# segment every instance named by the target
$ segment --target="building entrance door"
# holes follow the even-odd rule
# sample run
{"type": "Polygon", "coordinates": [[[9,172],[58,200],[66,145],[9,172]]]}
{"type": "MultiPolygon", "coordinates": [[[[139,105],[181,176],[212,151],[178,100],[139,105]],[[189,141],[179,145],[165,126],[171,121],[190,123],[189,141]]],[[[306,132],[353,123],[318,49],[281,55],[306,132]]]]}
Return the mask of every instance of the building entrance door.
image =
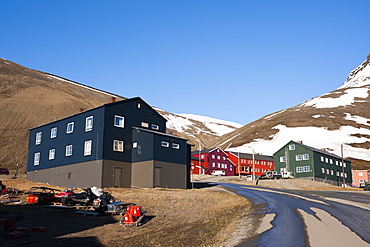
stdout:
{"type": "Polygon", "coordinates": [[[161,187],[162,185],[162,168],[160,167],[155,167],[154,182],[154,187],[161,187]]]}
{"type": "Polygon", "coordinates": [[[114,170],[114,187],[122,187],[122,172],[123,174],[122,170],[124,169],[117,167],[115,167],[114,170]]]}

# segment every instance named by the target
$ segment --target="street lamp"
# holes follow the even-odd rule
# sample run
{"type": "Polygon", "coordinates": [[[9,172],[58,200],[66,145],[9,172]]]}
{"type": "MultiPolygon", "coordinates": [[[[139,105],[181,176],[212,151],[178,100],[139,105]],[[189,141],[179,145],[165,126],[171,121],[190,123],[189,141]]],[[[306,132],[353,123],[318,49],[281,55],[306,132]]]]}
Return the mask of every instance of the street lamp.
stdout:
{"type": "Polygon", "coordinates": [[[203,173],[202,167],[201,154],[201,144],[199,139],[197,139],[199,146],[199,151],[198,149],[199,153],[199,165],[200,163],[199,171],[199,175],[204,175],[200,173],[203,173]]]}
{"type": "Polygon", "coordinates": [[[255,179],[255,153],[253,148],[249,146],[246,146],[252,149],[252,182],[254,185],[255,179]]]}

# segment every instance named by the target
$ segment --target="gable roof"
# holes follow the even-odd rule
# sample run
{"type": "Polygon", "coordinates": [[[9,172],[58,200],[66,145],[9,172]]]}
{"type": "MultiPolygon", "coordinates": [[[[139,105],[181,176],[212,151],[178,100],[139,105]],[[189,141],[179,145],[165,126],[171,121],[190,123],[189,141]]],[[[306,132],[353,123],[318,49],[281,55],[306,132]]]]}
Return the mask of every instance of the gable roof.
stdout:
{"type": "Polygon", "coordinates": [[[144,100],[139,97],[136,97],[132,98],[123,100],[115,101],[117,102],[108,103],[80,112],[76,113],[72,115],[67,116],[48,123],[31,128],[28,129],[31,130],[41,127],[57,122],[70,118],[77,115],[81,114],[101,108],[106,107],[110,107],[108,106],[114,105],[128,103],[132,101],[139,101],[147,106],[153,110],[154,114],[158,115],[159,116],[167,122],[167,120],[152,107],[145,102],[144,100]]]}
{"type": "MultiPolygon", "coordinates": [[[[306,145],[302,143],[296,142],[291,140],[276,152],[275,153],[274,155],[282,149],[284,148],[291,143],[293,143],[297,145],[299,145],[311,150],[311,151],[322,154],[335,158],[340,159],[342,159],[342,157],[337,155],[321,149],[316,148],[306,145]]],[[[343,158],[345,160],[349,162],[350,162],[350,160],[343,158]]]]}
{"type": "Polygon", "coordinates": [[[144,101],[144,100],[139,97],[133,97],[135,98],[125,99],[127,100],[122,100],[110,103],[107,103],[101,106],[98,107],[104,107],[113,105],[118,104],[122,104],[127,103],[133,101],[139,101],[147,106],[152,109],[155,114],[159,116],[167,122],[167,119],[165,118],[159,113],[151,106],[144,101]]]}
{"type": "MultiPolygon", "coordinates": [[[[226,151],[229,153],[237,157],[244,159],[253,159],[253,154],[247,153],[234,152],[226,151]]],[[[255,160],[272,161],[274,161],[273,156],[269,156],[265,155],[256,154],[254,155],[255,160]]]]}
{"type": "Polygon", "coordinates": [[[202,154],[209,153],[213,152],[213,151],[218,149],[222,152],[228,156],[228,154],[220,148],[218,147],[215,148],[207,149],[200,150],[202,151],[196,150],[197,151],[192,151],[191,154],[199,154],[199,152],[202,154]]]}

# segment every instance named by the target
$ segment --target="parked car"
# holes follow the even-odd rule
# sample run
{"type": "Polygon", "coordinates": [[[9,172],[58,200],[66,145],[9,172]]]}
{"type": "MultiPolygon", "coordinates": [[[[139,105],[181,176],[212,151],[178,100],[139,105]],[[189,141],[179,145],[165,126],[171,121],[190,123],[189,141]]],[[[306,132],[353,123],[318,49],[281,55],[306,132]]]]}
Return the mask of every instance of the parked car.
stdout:
{"type": "Polygon", "coordinates": [[[212,175],[220,176],[224,176],[225,175],[225,171],[223,170],[213,170],[211,174],[212,175]]]}
{"type": "Polygon", "coordinates": [[[0,168],[0,174],[7,175],[9,175],[9,170],[6,168],[0,168]]]}
{"type": "Polygon", "coordinates": [[[276,171],[267,171],[269,172],[265,172],[262,176],[261,174],[260,179],[281,179],[282,177],[282,175],[277,173],[276,171]]]}
{"type": "Polygon", "coordinates": [[[55,201],[54,196],[56,193],[61,191],[52,188],[42,187],[31,187],[27,194],[29,194],[27,198],[27,202],[33,204],[49,204],[54,201],[55,201]]]}
{"type": "MultiPolygon", "coordinates": [[[[253,175],[247,175],[246,178],[247,181],[252,181],[253,179],[253,175]]],[[[259,179],[259,176],[255,175],[254,178],[255,180],[259,179]]]]}

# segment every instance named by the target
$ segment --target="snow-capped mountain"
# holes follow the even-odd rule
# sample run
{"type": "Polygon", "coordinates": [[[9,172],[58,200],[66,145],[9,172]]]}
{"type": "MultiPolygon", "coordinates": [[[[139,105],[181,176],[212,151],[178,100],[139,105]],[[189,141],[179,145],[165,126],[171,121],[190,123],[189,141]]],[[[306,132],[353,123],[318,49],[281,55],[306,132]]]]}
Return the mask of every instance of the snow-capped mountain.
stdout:
{"type": "Polygon", "coordinates": [[[211,143],[215,142],[219,137],[223,135],[231,132],[243,126],[243,125],[236,123],[232,122],[199,115],[191,114],[176,114],[167,112],[161,109],[155,108],[161,115],[167,119],[166,128],[167,126],[167,132],[188,139],[190,143],[195,144],[199,149],[199,144],[203,148],[208,148],[211,143]]]}
{"type": "MultiPolygon", "coordinates": [[[[0,136],[0,165],[7,168],[14,169],[15,164],[20,164],[20,168],[24,169],[26,160],[28,140],[28,129],[58,119],[77,113],[80,109],[87,110],[109,102],[113,96],[117,100],[125,100],[126,98],[112,93],[101,90],[54,75],[30,69],[5,59],[0,58],[0,136]]],[[[167,119],[167,132],[187,139],[197,147],[206,148],[218,138],[222,135],[241,127],[241,125],[230,122],[195,115],[179,114],[173,114],[160,109],[156,109],[167,119]]]]}
{"type": "Polygon", "coordinates": [[[370,168],[370,99],[369,95],[370,83],[370,53],[366,61],[351,72],[344,84],[337,89],[329,93],[311,99],[294,107],[277,112],[266,116],[220,138],[214,145],[224,147],[231,146],[230,150],[250,153],[254,150],[257,153],[271,155],[284,145],[290,140],[301,141],[305,144],[313,147],[325,149],[340,156],[341,154],[341,145],[343,145],[343,156],[352,159],[353,167],[365,167],[370,168]]]}

